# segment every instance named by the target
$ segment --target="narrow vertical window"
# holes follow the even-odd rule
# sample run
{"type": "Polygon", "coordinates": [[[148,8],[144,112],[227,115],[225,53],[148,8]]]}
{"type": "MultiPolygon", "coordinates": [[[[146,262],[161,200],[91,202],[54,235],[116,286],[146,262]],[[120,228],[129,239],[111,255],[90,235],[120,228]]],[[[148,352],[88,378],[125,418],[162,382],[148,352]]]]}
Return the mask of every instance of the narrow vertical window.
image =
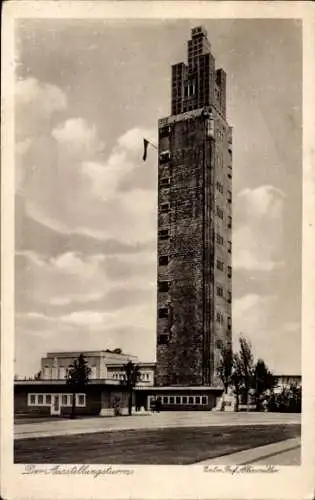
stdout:
{"type": "Polygon", "coordinates": [[[168,256],[160,256],[159,259],[159,264],[160,266],[164,266],[168,265],[169,260],[168,256]]]}
{"type": "Polygon", "coordinates": [[[167,281],[160,281],[158,284],[158,288],[159,292],[168,292],[169,288],[169,282],[167,281]]]}

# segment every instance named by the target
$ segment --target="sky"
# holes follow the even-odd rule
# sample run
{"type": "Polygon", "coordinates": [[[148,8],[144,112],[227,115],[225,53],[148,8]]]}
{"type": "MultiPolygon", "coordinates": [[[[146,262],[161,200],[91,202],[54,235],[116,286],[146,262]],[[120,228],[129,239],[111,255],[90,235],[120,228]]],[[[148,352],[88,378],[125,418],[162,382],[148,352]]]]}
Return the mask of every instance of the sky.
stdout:
{"type": "Polygon", "coordinates": [[[48,351],[108,349],[118,347],[144,361],[155,361],[157,160],[156,151],[150,148],[146,163],[142,161],[143,136],[156,142],[158,118],[170,115],[171,64],[186,60],[186,44],[192,27],[202,24],[207,30],[217,67],[223,67],[227,74],[227,116],[233,130],[233,340],[236,347],[240,333],[250,340],[256,358],[261,357],[275,373],[295,374],[301,371],[301,202],[302,198],[301,121],[302,44],[300,23],[293,20],[86,20],[59,19],[21,19],[16,26],[16,69],[15,178],[16,192],[15,215],[15,374],[29,377],[39,370],[40,359],[48,351]]]}

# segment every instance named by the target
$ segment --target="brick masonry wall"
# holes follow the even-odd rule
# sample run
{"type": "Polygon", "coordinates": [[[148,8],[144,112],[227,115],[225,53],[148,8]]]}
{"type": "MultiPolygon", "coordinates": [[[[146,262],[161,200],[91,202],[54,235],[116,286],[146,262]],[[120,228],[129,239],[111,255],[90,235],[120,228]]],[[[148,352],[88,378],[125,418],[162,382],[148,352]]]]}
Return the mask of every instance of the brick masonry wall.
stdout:
{"type": "Polygon", "coordinates": [[[214,132],[215,136],[214,151],[214,192],[215,206],[219,206],[223,211],[223,218],[215,216],[214,238],[215,242],[214,247],[215,251],[214,260],[214,279],[215,287],[220,286],[223,290],[223,296],[220,298],[214,289],[214,330],[212,350],[213,350],[213,384],[219,383],[217,375],[217,369],[220,359],[220,346],[224,346],[232,343],[232,324],[231,320],[232,316],[232,277],[229,277],[229,273],[228,269],[232,267],[232,249],[229,253],[229,241],[232,245],[232,228],[229,228],[229,217],[232,217],[232,198],[230,203],[228,202],[230,192],[232,197],[232,170],[228,167],[232,166],[232,155],[229,151],[231,139],[231,129],[219,113],[213,110],[214,118],[214,132]],[[215,319],[219,311],[223,317],[223,321],[220,323],[215,319]],[[223,269],[218,269],[217,264],[218,260],[223,263],[223,269]],[[217,236],[222,237],[222,244],[217,242],[217,236]],[[217,182],[223,187],[221,192],[217,187],[217,182]]]}
{"type": "MultiPolygon", "coordinates": [[[[170,283],[169,292],[158,292],[158,308],[169,306],[169,318],[157,319],[157,336],[169,334],[168,345],[157,345],[157,383],[161,385],[201,385],[204,381],[204,281],[205,277],[203,272],[204,260],[204,183],[205,147],[205,127],[203,118],[180,121],[173,125],[169,139],[169,148],[172,156],[167,168],[171,185],[167,188],[159,188],[158,228],[169,229],[169,240],[158,242],[158,255],[169,255],[169,266],[158,266],[158,280],[168,279],[170,283]],[[161,203],[169,203],[169,213],[161,214],[161,203]]],[[[159,172],[159,184],[165,173],[166,169],[164,166],[159,172]]],[[[160,151],[165,150],[165,140],[160,142],[160,151]]]]}
{"type": "Polygon", "coordinates": [[[157,318],[157,360],[156,383],[161,386],[166,385],[218,385],[217,368],[220,357],[220,349],[226,342],[231,340],[231,332],[228,328],[231,316],[231,304],[228,299],[232,281],[228,276],[228,268],[231,264],[231,255],[228,251],[228,241],[232,240],[231,231],[228,227],[228,218],[231,214],[231,203],[227,202],[228,191],[232,191],[232,182],[228,175],[232,160],[229,148],[230,128],[220,114],[213,109],[214,119],[214,136],[211,140],[206,131],[204,118],[198,117],[179,120],[172,124],[169,136],[161,139],[159,145],[159,151],[171,150],[171,157],[168,163],[159,166],[158,219],[158,229],[169,230],[169,239],[158,241],[158,256],[167,255],[169,259],[168,266],[158,266],[158,281],[167,280],[171,283],[168,292],[157,292],[157,309],[168,307],[168,318],[157,318]],[[161,179],[169,176],[170,186],[161,187],[161,179]],[[169,203],[169,208],[167,212],[161,210],[161,204],[169,203]],[[216,319],[218,311],[222,313],[222,320],[219,324],[216,319]],[[168,336],[166,343],[158,342],[162,335],[168,336]],[[223,288],[222,298],[217,293],[217,285],[223,288]],[[217,265],[218,260],[223,262],[223,270],[218,270],[217,265]],[[221,208],[223,216],[217,217],[217,207],[221,208]],[[216,186],[220,183],[220,191],[216,186]]]}

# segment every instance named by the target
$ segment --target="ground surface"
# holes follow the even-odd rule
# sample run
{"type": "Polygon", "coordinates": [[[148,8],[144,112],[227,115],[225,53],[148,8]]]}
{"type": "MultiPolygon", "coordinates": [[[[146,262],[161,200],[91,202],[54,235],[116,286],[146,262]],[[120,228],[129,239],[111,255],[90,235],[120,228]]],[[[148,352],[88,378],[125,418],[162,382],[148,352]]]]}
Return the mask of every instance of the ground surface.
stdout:
{"type": "Polygon", "coordinates": [[[211,412],[196,411],[186,412],[161,412],[160,414],[146,415],[133,415],[130,417],[105,417],[85,418],[73,420],[63,418],[45,419],[41,421],[33,417],[30,421],[26,423],[25,419],[15,426],[15,439],[21,439],[33,437],[44,437],[99,432],[104,431],[169,428],[186,427],[195,427],[228,426],[274,425],[291,424],[300,424],[300,414],[253,413],[211,412]]]}
{"type": "Polygon", "coordinates": [[[275,442],[252,448],[236,452],[226,455],[208,459],[198,462],[198,465],[206,465],[212,467],[216,465],[224,466],[233,465],[272,465],[276,466],[295,465],[300,465],[301,461],[301,437],[297,437],[275,442]]]}
{"type": "Polygon", "coordinates": [[[297,446],[289,450],[286,450],[276,453],[272,456],[264,457],[254,462],[254,465],[271,465],[278,466],[276,465],[287,466],[297,466],[301,464],[301,450],[299,446],[297,446]]]}
{"type": "Polygon", "coordinates": [[[86,433],[79,436],[69,435],[40,438],[20,439],[15,441],[15,463],[63,463],[160,464],[190,464],[207,459],[300,436],[300,424],[291,424],[255,425],[231,425],[204,427],[169,427],[153,429],[121,430],[108,432],[86,433]]]}

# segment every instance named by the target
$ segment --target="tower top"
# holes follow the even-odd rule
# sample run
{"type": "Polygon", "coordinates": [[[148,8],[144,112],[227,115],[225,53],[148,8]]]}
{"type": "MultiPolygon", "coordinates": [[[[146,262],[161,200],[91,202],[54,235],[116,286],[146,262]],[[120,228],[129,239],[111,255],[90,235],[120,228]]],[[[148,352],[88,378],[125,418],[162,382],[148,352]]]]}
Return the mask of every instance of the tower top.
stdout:
{"type": "Polygon", "coordinates": [[[207,33],[206,29],[202,26],[198,26],[191,29],[191,36],[192,38],[196,38],[201,36],[205,38],[207,38],[207,33]]]}
{"type": "Polygon", "coordinates": [[[207,30],[202,26],[197,26],[191,29],[191,37],[187,42],[187,63],[182,62],[172,65],[172,91],[171,114],[176,115],[208,106],[214,106],[225,120],[226,114],[226,76],[224,70],[215,68],[215,60],[211,50],[211,46],[207,36],[207,30]]]}

